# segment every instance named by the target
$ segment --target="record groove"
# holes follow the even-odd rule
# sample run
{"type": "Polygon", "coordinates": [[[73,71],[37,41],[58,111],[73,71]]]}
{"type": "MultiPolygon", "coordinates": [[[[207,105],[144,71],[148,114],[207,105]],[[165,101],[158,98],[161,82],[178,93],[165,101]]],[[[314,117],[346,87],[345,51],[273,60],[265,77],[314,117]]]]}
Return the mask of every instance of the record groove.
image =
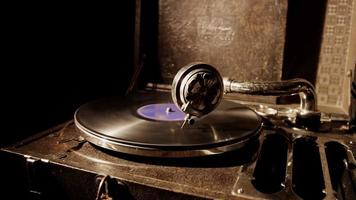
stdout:
{"type": "MultiPolygon", "coordinates": [[[[222,101],[218,108],[209,114],[199,119],[192,125],[187,125],[183,128],[181,128],[182,121],[178,119],[169,121],[160,107],[157,112],[158,120],[148,118],[138,113],[138,110],[158,104],[163,105],[172,105],[169,93],[147,92],[143,92],[132,96],[123,98],[117,97],[90,102],[80,107],[76,112],[74,117],[76,126],[87,140],[96,145],[112,150],[130,154],[150,156],[184,157],[217,154],[233,150],[248,141],[257,137],[260,133],[261,125],[261,121],[259,117],[255,112],[243,105],[229,101],[222,101]]],[[[181,112],[174,109],[173,112],[181,112]]],[[[167,107],[167,114],[170,114],[167,107]]]]}

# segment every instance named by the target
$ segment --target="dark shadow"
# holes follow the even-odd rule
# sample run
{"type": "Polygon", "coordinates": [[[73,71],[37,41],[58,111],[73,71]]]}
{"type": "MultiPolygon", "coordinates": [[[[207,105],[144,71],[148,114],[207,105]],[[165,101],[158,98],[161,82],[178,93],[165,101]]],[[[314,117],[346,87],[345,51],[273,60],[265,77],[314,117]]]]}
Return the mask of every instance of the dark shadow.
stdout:
{"type": "Polygon", "coordinates": [[[317,67],[319,60],[319,56],[321,44],[327,0],[316,0],[312,1],[304,0],[289,0],[288,3],[287,24],[286,31],[286,40],[284,52],[282,79],[299,78],[305,78],[313,84],[315,84],[316,79],[317,67]]]}
{"type": "Polygon", "coordinates": [[[160,73],[160,66],[158,60],[158,40],[159,34],[158,36],[159,10],[159,0],[152,0],[148,1],[141,1],[141,7],[140,30],[140,38],[139,43],[140,49],[138,61],[138,65],[142,65],[140,76],[140,88],[145,87],[143,86],[148,82],[158,83],[163,81],[160,73]]]}
{"type": "Polygon", "coordinates": [[[319,150],[314,138],[305,137],[296,139],[293,143],[293,158],[292,181],[292,188],[295,193],[300,197],[304,199],[323,199],[326,195],[323,191],[325,188],[325,186],[323,174],[319,150]]]}
{"type": "Polygon", "coordinates": [[[333,190],[336,191],[337,199],[347,200],[356,199],[356,177],[353,177],[352,172],[353,169],[349,169],[346,163],[349,163],[345,146],[335,141],[325,143],[326,149],[325,149],[328,165],[333,190]]]}
{"type": "Polygon", "coordinates": [[[288,147],[288,141],[286,137],[281,134],[273,134],[267,135],[262,145],[259,157],[256,164],[253,175],[254,179],[251,181],[255,188],[261,192],[270,194],[278,192],[282,190],[285,182],[288,147]]]}
{"type": "Polygon", "coordinates": [[[4,62],[3,69],[7,69],[4,75],[9,78],[2,85],[6,87],[2,92],[2,114],[6,120],[3,124],[3,133],[0,138],[0,146],[7,145],[58,124],[71,119],[76,108],[87,101],[107,96],[122,95],[126,89],[131,73],[133,44],[134,1],[124,0],[116,3],[64,2],[56,3],[48,2],[44,4],[36,3],[25,6],[14,5],[7,8],[11,14],[7,18],[3,33],[8,34],[7,40],[9,44],[4,47],[10,55],[6,56],[10,62],[4,62]]]}

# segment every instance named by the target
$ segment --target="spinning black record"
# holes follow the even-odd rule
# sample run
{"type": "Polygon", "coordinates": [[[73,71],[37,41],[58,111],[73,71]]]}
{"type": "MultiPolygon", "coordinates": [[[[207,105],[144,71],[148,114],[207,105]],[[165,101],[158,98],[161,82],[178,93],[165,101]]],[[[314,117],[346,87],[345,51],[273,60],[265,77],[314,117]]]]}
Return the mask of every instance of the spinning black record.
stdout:
{"type": "Polygon", "coordinates": [[[261,121],[258,115],[253,111],[245,106],[231,101],[223,100],[217,108],[209,114],[200,118],[192,125],[185,125],[182,129],[181,126],[184,120],[185,114],[176,107],[172,102],[169,93],[143,92],[132,96],[126,97],[117,97],[95,101],[83,105],[76,112],[74,117],[76,126],[80,131],[84,138],[95,145],[108,149],[124,153],[143,156],[164,157],[192,157],[219,154],[237,149],[243,147],[248,141],[256,139],[260,135],[261,129],[261,121]]]}

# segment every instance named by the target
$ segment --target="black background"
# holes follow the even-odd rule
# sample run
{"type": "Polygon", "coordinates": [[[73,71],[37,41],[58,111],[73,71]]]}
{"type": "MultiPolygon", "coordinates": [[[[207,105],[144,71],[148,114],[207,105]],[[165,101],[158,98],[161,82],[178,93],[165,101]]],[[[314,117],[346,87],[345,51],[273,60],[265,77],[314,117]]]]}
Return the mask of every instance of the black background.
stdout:
{"type": "Polygon", "coordinates": [[[81,3],[55,2],[8,5],[3,7],[6,11],[3,21],[2,35],[3,50],[1,72],[1,121],[0,146],[6,145],[35,133],[71,119],[76,108],[87,101],[103,97],[124,94],[132,73],[133,29],[134,1],[124,0],[114,4],[100,3],[81,3]]]}

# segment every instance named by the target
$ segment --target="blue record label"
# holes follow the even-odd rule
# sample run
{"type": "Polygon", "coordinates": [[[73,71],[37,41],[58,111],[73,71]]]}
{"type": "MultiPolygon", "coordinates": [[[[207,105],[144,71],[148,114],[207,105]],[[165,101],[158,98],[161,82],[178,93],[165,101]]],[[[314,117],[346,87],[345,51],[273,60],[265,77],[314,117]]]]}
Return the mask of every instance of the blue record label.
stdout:
{"type": "Polygon", "coordinates": [[[185,117],[186,114],[179,109],[174,103],[162,103],[158,104],[151,104],[143,106],[138,109],[137,110],[138,115],[144,118],[145,118],[158,121],[183,121],[185,117]]]}

